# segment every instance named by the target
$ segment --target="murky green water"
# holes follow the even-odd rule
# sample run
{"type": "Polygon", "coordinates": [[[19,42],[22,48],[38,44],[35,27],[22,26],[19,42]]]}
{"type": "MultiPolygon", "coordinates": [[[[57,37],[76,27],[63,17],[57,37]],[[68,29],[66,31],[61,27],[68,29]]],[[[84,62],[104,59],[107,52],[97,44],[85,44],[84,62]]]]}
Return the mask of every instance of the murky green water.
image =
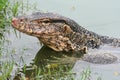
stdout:
{"type": "MultiPolygon", "coordinates": [[[[120,4],[119,6],[120,1],[118,0],[94,0],[90,1],[86,0],[48,0],[32,0],[28,2],[31,3],[36,3],[38,9],[44,12],[52,12],[57,13],[70,18],[74,20],[79,24],[82,26],[83,26],[89,30],[90,30],[102,35],[108,35],[108,36],[120,38],[120,16],[120,4]]],[[[11,35],[7,35],[9,39],[11,42],[11,48],[14,48],[15,50],[15,54],[13,55],[15,59],[18,64],[23,65],[23,63],[24,63],[28,64],[32,62],[32,59],[34,59],[37,53],[41,47],[37,38],[20,33],[20,36],[17,38],[14,33],[13,28],[9,31],[11,31],[11,35]],[[20,62],[21,60],[21,55],[24,62],[20,62]]],[[[79,76],[84,69],[89,66],[90,66],[92,73],[92,79],[90,80],[96,80],[96,78],[100,76],[102,79],[103,80],[119,80],[120,78],[120,65],[119,61],[117,62],[116,63],[103,65],[95,64],[90,63],[79,60],[76,61],[75,65],[73,69],[73,72],[76,72],[77,74],[76,78],[79,78],[79,76]]],[[[112,48],[105,46],[100,49],[101,50],[96,50],[96,52],[104,52],[111,53],[115,54],[119,59],[120,57],[120,48],[112,48]]],[[[19,34],[18,30],[17,33],[18,34],[19,34]]]]}

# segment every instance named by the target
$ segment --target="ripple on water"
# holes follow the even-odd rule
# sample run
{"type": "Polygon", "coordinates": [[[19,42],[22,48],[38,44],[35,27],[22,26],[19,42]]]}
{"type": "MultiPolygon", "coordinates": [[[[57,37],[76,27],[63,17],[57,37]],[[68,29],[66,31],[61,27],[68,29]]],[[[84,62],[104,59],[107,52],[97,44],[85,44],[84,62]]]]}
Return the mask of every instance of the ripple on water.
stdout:
{"type": "Polygon", "coordinates": [[[83,70],[85,70],[86,68],[90,67],[91,70],[91,78],[92,78],[92,80],[96,80],[98,77],[101,77],[102,78],[102,80],[119,80],[120,79],[120,75],[117,75],[117,76],[115,75],[117,71],[117,73],[120,73],[120,62],[119,62],[119,59],[120,59],[120,48],[115,48],[116,47],[108,46],[106,45],[100,48],[100,49],[95,49],[93,50],[92,49],[89,52],[87,56],[87,57],[86,57],[87,59],[86,60],[91,60],[87,62],[87,61],[80,60],[76,62],[76,63],[73,69],[74,72],[76,72],[77,75],[76,75],[76,78],[80,78],[80,76],[78,76],[81,75],[83,70]],[[97,63],[101,63],[102,60],[103,58],[103,62],[102,63],[104,63],[104,60],[106,60],[107,59],[107,61],[105,61],[105,63],[107,62],[111,62],[106,64],[93,64],[97,62],[97,63]],[[98,54],[99,56],[96,57],[95,56],[91,56],[91,55],[98,54]],[[112,61],[108,61],[109,59],[113,59],[115,62],[112,61]],[[105,53],[105,56],[104,57],[101,54],[104,54],[105,53]],[[87,58],[89,56],[91,57],[89,59],[87,58]],[[104,57],[108,57],[108,58],[104,58],[104,57]],[[102,59],[99,58],[102,57],[102,59]],[[116,58],[118,59],[116,60],[116,58]],[[92,63],[90,63],[91,61],[92,63]],[[94,59],[95,59],[95,62],[94,59]],[[100,53],[102,53],[100,54],[100,53]],[[99,57],[99,56],[101,56],[99,57]],[[97,53],[96,52],[97,52],[97,53]],[[99,61],[100,60],[100,61],[99,61]]]}

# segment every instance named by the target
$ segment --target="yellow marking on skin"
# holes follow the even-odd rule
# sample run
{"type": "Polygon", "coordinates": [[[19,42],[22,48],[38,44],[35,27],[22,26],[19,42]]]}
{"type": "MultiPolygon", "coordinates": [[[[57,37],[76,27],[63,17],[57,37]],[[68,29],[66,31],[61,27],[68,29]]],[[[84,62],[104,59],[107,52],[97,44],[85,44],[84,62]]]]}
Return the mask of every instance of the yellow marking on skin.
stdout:
{"type": "Polygon", "coordinates": [[[81,49],[84,50],[85,53],[88,53],[88,48],[85,46],[81,49]]]}
{"type": "Polygon", "coordinates": [[[71,26],[65,25],[62,27],[64,28],[64,32],[69,33],[74,31],[69,27],[71,26]]]}
{"type": "Polygon", "coordinates": [[[62,51],[64,49],[59,49],[55,47],[57,46],[49,45],[48,44],[49,47],[56,51],[62,51]]]}
{"type": "Polygon", "coordinates": [[[44,21],[43,23],[42,21],[42,25],[45,25],[44,21]]]}
{"type": "Polygon", "coordinates": [[[24,25],[22,25],[21,27],[20,25],[20,30],[24,30],[24,25]]]}
{"type": "Polygon", "coordinates": [[[46,26],[50,25],[50,23],[46,23],[42,22],[41,24],[46,26]]]}
{"type": "Polygon", "coordinates": [[[19,25],[15,26],[14,27],[18,29],[19,29],[19,25]]]}
{"type": "Polygon", "coordinates": [[[27,29],[28,34],[29,33],[32,33],[34,31],[31,29],[27,29]]]}

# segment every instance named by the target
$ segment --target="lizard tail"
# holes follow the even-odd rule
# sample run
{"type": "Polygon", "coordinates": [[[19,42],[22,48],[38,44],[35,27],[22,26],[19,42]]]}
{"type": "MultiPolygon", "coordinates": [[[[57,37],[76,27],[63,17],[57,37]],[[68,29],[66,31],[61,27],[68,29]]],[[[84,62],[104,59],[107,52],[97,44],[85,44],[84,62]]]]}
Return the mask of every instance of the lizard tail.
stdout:
{"type": "Polygon", "coordinates": [[[120,47],[120,39],[116,38],[114,38],[106,36],[101,36],[100,38],[102,43],[105,44],[109,44],[116,47],[120,47]]]}

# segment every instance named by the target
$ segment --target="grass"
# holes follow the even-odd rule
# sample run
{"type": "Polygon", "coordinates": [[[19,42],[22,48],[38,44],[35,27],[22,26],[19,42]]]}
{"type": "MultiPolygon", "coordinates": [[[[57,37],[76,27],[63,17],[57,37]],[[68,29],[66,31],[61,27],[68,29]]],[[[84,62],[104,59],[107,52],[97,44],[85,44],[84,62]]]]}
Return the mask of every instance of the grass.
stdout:
{"type": "Polygon", "coordinates": [[[4,45],[7,44],[8,41],[7,40],[4,36],[4,33],[9,30],[10,22],[11,24],[11,19],[12,17],[17,15],[18,9],[18,3],[16,2],[12,4],[8,1],[10,0],[0,0],[0,80],[6,80],[10,78],[11,73],[13,69],[14,63],[14,61],[5,59],[4,60],[5,56],[6,56],[10,54],[12,54],[9,50],[8,52],[8,47],[6,46],[4,45]]]}
{"type": "Polygon", "coordinates": [[[81,76],[82,76],[80,80],[90,80],[91,72],[90,67],[87,68],[87,69],[83,71],[81,76]]]}
{"type": "Polygon", "coordinates": [[[11,19],[12,17],[17,15],[18,13],[17,14],[18,10],[18,6],[19,6],[18,2],[16,2],[12,4],[8,1],[10,0],[0,0],[0,37],[1,39],[4,35],[4,33],[6,30],[10,30],[6,28],[8,28],[9,25],[10,27],[11,19]]]}
{"type": "Polygon", "coordinates": [[[31,66],[26,66],[26,64],[23,68],[22,73],[23,73],[26,75],[19,77],[19,79],[18,78],[18,75],[16,76],[16,80],[17,80],[17,79],[19,80],[24,78],[31,80],[74,80],[74,73],[71,72],[72,66],[64,65],[60,65],[53,67],[50,68],[49,66],[49,68],[45,66],[41,67],[38,67],[34,65],[30,67],[31,66]]]}
{"type": "MultiPolygon", "coordinates": [[[[12,16],[16,16],[18,11],[18,6],[19,6],[18,2],[16,2],[12,4],[8,1],[10,0],[0,0],[0,18],[1,16],[0,20],[1,22],[0,23],[4,24],[5,25],[0,25],[1,28],[5,27],[6,23],[9,22],[10,22],[12,16]]],[[[8,25],[8,24],[7,23],[7,25],[8,25]]]]}
{"type": "MultiPolygon", "coordinates": [[[[75,78],[76,73],[74,73],[70,70],[74,67],[73,66],[63,65],[59,65],[56,67],[57,66],[53,67],[47,67],[43,66],[42,68],[40,67],[35,66],[29,67],[31,66],[27,67],[26,64],[23,68],[22,73],[23,73],[26,75],[19,77],[19,80],[25,79],[32,80],[75,80],[75,78]]],[[[91,80],[91,71],[90,67],[87,67],[86,69],[79,73],[81,73],[81,74],[79,79],[77,79],[77,80],[87,80],[91,80]]],[[[95,80],[102,80],[101,77],[99,77],[95,80]]],[[[51,66],[50,64],[49,66],[51,66]]],[[[18,79],[17,77],[16,79],[18,79]]]]}
{"type": "Polygon", "coordinates": [[[2,62],[1,73],[3,75],[0,75],[0,80],[6,80],[10,78],[10,75],[13,69],[14,64],[13,60],[12,62],[8,61],[4,62],[2,62]]]}
{"type": "Polygon", "coordinates": [[[17,16],[19,12],[19,14],[24,14],[25,11],[30,9],[30,7],[28,2],[28,0],[26,4],[23,2],[18,2],[15,0],[13,0],[11,3],[10,0],[0,0],[0,80],[6,80],[10,79],[10,76],[13,69],[13,67],[15,64],[13,60],[12,60],[3,59],[7,57],[5,56],[12,55],[14,53],[12,49],[11,51],[8,46],[10,45],[6,42],[9,42],[6,40],[10,40],[5,37],[5,33],[9,32],[9,28],[11,27],[11,20],[13,16],[17,16]],[[20,9],[20,7],[22,9],[22,13],[20,9]],[[6,45],[7,44],[7,47],[6,45]]]}

